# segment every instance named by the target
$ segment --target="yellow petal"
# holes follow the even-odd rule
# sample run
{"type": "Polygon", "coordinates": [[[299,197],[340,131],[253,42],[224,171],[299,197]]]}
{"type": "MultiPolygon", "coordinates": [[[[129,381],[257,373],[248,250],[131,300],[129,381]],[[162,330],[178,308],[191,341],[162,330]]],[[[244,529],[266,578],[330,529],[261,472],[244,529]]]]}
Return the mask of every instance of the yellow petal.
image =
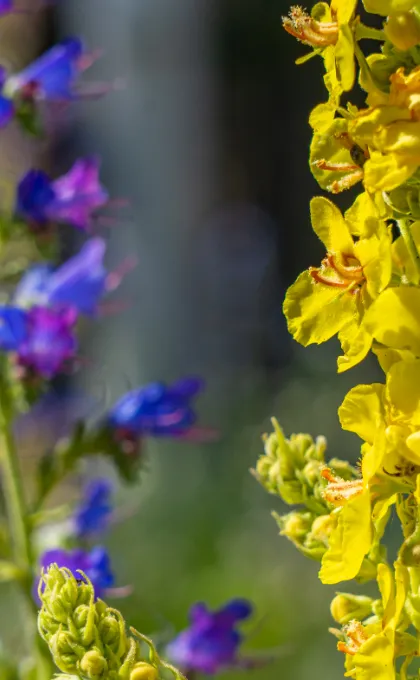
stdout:
{"type": "Polygon", "coordinates": [[[381,423],[377,428],[374,437],[373,444],[369,448],[365,447],[362,462],[362,473],[364,482],[368,485],[373,478],[382,466],[386,452],[386,439],[384,426],[381,423]]]}
{"type": "Polygon", "coordinates": [[[409,110],[396,106],[379,106],[360,111],[356,117],[348,123],[348,130],[349,134],[354,141],[362,145],[372,145],[372,143],[375,133],[396,121],[411,121],[411,116],[409,110]]]}
{"type": "Polygon", "coordinates": [[[416,465],[420,465],[420,431],[410,434],[406,440],[406,444],[409,450],[413,453],[413,457],[409,459],[416,465]]]}
{"type": "Polygon", "coordinates": [[[412,425],[420,425],[420,360],[414,360],[410,362],[400,362],[396,363],[391,367],[387,376],[386,393],[386,399],[391,405],[393,419],[401,420],[399,419],[409,420],[412,425]]]}
{"type": "Polygon", "coordinates": [[[359,572],[364,556],[368,553],[372,543],[371,512],[369,493],[367,491],[355,497],[339,510],[337,526],[332,532],[329,538],[329,547],[322,559],[322,565],[319,574],[320,580],[325,584],[331,584],[336,583],[354,578],[359,572]]]}
{"type": "Polygon", "coordinates": [[[340,26],[338,40],[335,47],[335,57],[338,74],[338,78],[344,91],[346,92],[352,89],[354,84],[355,78],[354,38],[352,28],[348,25],[344,24],[340,26]]]}
{"type": "Polygon", "coordinates": [[[387,154],[383,155],[378,152],[372,152],[369,160],[367,160],[364,166],[364,183],[367,190],[372,192],[379,191],[390,191],[398,187],[411,177],[418,167],[420,163],[420,156],[414,156],[395,154],[387,154]]]}
{"type": "Polygon", "coordinates": [[[323,197],[316,197],[311,200],[310,208],[312,225],[313,229],[325,246],[327,252],[338,253],[352,254],[353,250],[353,240],[341,212],[334,203],[323,197]]]}
{"type": "Polygon", "coordinates": [[[372,352],[377,356],[379,364],[384,372],[387,373],[393,364],[399,361],[412,361],[415,357],[413,353],[407,350],[396,350],[381,346],[375,344],[372,348],[372,352]]]}
{"type": "Polygon", "coordinates": [[[378,209],[372,197],[366,191],[357,196],[353,204],[346,212],[344,216],[350,228],[351,233],[356,236],[363,237],[367,237],[371,236],[378,231],[378,209]]]}
{"type": "Polygon", "coordinates": [[[367,329],[377,341],[388,347],[399,350],[408,350],[420,357],[420,289],[409,287],[399,287],[386,289],[374,302],[365,314],[364,322],[367,329]]]}
{"type": "Polygon", "coordinates": [[[368,353],[372,343],[372,336],[366,330],[362,324],[353,323],[341,330],[338,336],[344,355],[337,358],[338,373],[341,373],[353,367],[362,361],[368,353]]]}
{"type": "Polygon", "coordinates": [[[379,127],[375,132],[373,136],[373,143],[376,149],[384,153],[389,153],[393,152],[410,157],[418,157],[420,154],[420,122],[414,121],[399,121],[391,122],[389,125],[379,127]]]}
{"type": "Polygon", "coordinates": [[[383,422],[383,409],[382,405],[384,393],[384,385],[377,383],[369,385],[359,385],[352,389],[346,396],[338,411],[339,418],[342,428],[355,433],[364,440],[373,445],[378,426],[378,422],[383,422]]]}
{"type": "Polygon", "coordinates": [[[367,238],[362,238],[355,244],[354,249],[356,256],[363,268],[363,273],[366,279],[367,289],[369,294],[372,299],[376,298],[387,286],[391,278],[392,268],[392,260],[391,239],[383,223],[378,220],[376,222],[377,234],[367,238]]]}
{"type": "Polygon", "coordinates": [[[321,133],[327,132],[327,131],[331,126],[334,120],[335,116],[335,107],[328,103],[321,103],[314,108],[311,112],[309,119],[309,124],[316,132],[321,133]]]}
{"type": "Polygon", "coordinates": [[[329,339],[334,335],[347,323],[352,320],[355,313],[355,307],[354,296],[346,291],[318,283],[313,280],[309,272],[303,272],[288,290],[283,305],[283,310],[287,319],[289,331],[298,342],[305,346],[314,343],[319,344],[329,339]]]}
{"type": "Polygon", "coordinates": [[[357,0],[331,0],[331,8],[336,15],[339,24],[348,24],[353,16],[355,12],[357,4],[357,0]]]}
{"type": "Polygon", "coordinates": [[[356,671],[355,680],[395,680],[394,655],[394,648],[392,636],[386,631],[376,635],[373,635],[363,644],[358,653],[354,655],[353,660],[356,671]]]}

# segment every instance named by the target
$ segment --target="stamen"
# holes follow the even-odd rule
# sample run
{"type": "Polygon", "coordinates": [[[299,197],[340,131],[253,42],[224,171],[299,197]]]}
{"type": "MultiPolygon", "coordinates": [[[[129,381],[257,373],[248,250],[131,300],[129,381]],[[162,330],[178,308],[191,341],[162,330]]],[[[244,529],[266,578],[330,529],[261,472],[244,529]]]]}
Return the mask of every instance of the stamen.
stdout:
{"type": "Polygon", "coordinates": [[[353,498],[359,495],[363,492],[363,479],[357,479],[346,481],[339,477],[334,475],[330,469],[326,467],[321,472],[321,476],[328,481],[328,485],[322,493],[325,500],[330,503],[337,506],[341,506],[353,498]]]}
{"type": "Polygon", "coordinates": [[[321,48],[336,44],[338,39],[338,26],[337,22],[318,22],[309,15],[299,6],[292,7],[288,17],[283,17],[283,26],[287,32],[305,44],[315,47],[321,48]]]}
{"type": "Polygon", "coordinates": [[[355,655],[359,651],[361,646],[366,642],[368,638],[363,625],[360,621],[352,620],[344,630],[348,642],[339,641],[337,645],[337,650],[350,655],[355,655]]]}

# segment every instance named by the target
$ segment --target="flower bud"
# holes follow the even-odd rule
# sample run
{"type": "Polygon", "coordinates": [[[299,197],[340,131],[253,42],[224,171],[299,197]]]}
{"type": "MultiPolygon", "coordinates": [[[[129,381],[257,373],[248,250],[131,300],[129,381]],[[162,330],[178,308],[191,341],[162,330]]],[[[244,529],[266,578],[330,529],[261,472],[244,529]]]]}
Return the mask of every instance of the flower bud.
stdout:
{"type": "Polygon", "coordinates": [[[150,664],[146,662],[137,662],[131,671],[129,678],[129,680],[158,680],[158,672],[156,668],[150,664]]]}
{"type": "Polygon", "coordinates": [[[98,650],[92,649],[85,654],[80,662],[80,671],[90,679],[88,680],[95,680],[104,676],[108,668],[107,660],[102,656],[98,650]]]}
{"type": "Polygon", "coordinates": [[[312,514],[309,512],[304,512],[294,511],[280,517],[276,517],[278,525],[281,530],[280,533],[294,542],[302,543],[305,538],[310,531],[312,526],[313,518],[312,514]]]}
{"type": "Polygon", "coordinates": [[[318,517],[314,520],[312,526],[311,531],[311,535],[314,540],[325,544],[326,548],[328,545],[328,540],[331,533],[333,529],[336,525],[336,518],[329,514],[325,514],[318,517]]]}
{"type": "MultiPolygon", "coordinates": [[[[93,586],[87,577],[82,573],[84,580],[76,579],[71,571],[53,564],[42,576],[39,592],[42,606],[38,619],[39,633],[47,643],[56,665],[65,675],[57,677],[66,680],[82,677],[86,680],[159,680],[159,669],[161,662],[151,641],[133,629],[128,633],[124,619],[119,611],[108,607],[104,601],[95,598],[93,586]],[[156,665],[145,662],[141,647],[141,641],[149,645],[151,657],[156,665]],[[65,611],[68,617],[63,620],[65,611]]],[[[176,670],[170,667],[176,678],[180,680],[181,676],[176,670]]]]}
{"type": "Polygon", "coordinates": [[[338,593],[331,602],[331,614],[335,621],[341,625],[345,625],[354,619],[362,620],[373,614],[373,605],[374,601],[372,598],[365,596],[360,596],[343,593],[338,593]]]}
{"type": "Polygon", "coordinates": [[[406,51],[420,43],[420,22],[416,13],[412,11],[393,14],[389,16],[384,27],[384,31],[388,40],[399,50],[406,51]]]}

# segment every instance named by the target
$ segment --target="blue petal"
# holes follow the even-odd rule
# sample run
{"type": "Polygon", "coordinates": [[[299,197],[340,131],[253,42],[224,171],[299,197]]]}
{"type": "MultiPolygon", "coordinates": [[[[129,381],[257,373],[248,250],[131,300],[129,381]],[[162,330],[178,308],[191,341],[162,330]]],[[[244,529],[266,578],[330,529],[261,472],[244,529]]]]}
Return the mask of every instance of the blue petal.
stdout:
{"type": "Polygon", "coordinates": [[[6,127],[13,117],[14,113],[14,106],[13,101],[1,95],[0,96],[0,128],[6,127]]]}
{"type": "Polygon", "coordinates": [[[0,348],[4,351],[17,351],[22,343],[26,338],[28,333],[27,318],[25,311],[14,307],[0,307],[0,348]]]}

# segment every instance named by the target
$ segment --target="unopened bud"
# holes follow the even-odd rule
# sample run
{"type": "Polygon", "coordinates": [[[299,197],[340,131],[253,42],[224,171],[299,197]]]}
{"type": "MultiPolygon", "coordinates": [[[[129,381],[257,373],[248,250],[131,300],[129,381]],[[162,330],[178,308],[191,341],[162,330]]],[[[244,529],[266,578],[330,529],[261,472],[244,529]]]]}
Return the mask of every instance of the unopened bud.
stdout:
{"type": "Polygon", "coordinates": [[[80,663],[80,669],[82,673],[86,675],[89,680],[96,680],[96,678],[99,678],[104,675],[107,670],[108,666],[106,659],[102,656],[98,650],[89,650],[83,657],[80,663]]]}
{"type": "Polygon", "coordinates": [[[313,539],[323,543],[327,546],[329,537],[333,529],[336,525],[336,518],[330,514],[326,514],[318,517],[314,520],[312,526],[311,530],[311,534],[313,539]]]}
{"type": "Polygon", "coordinates": [[[281,517],[277,516],[276,518],[280,529],[280,533],[295,542],[301,543],[302,541],[310,531],[312,526],[313,518],[312,514],[309,512],[304,512],[294,511],[281,517]]]}
{"type": "Polygon", "coordinates": [[[156,668],[150,664],[146,662],[137,662],[131,671],[129,678],[129,680],[158,680],[158,672],[156,668]]]}
{"type": "Polygon", "coordinates": [[[416,13],[410,11],[390,15],[384,27],[384,31],[388,40],[399,50],[406,51],[420,43],[420,22],[416,13]]]}
{"type": "Polygon", "coordinates": [[[341,625],[345,625],[354,619],[362,620],[373,614],[373,605],[374,601],[372,598],[365,596],[360,596],[343,593],[338,593],[331,602],[331,614],[335,621],[341,625]]]}

